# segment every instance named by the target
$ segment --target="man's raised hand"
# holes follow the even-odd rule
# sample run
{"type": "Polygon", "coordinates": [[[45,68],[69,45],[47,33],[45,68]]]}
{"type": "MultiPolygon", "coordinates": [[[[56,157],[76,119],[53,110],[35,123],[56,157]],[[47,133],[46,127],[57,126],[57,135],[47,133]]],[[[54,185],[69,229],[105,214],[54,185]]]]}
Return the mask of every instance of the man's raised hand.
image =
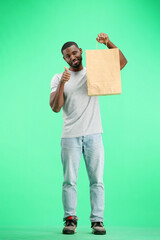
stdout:
{"type": "Polygon", "coordinates": [[[101,33],[97,35],[99,36],[95,39],[100,43],[107,44],[109,42],[109,38],[107,34],[105,33],[101,33]]]}
{"type": "Polygon", "coordinates": [[[68,70],[66,66],[65,68],[64,66],[65,70],[63,73],[61,80],[61,82],[65,84],[70,78],[71,74],[66,70],[68,70]]]}

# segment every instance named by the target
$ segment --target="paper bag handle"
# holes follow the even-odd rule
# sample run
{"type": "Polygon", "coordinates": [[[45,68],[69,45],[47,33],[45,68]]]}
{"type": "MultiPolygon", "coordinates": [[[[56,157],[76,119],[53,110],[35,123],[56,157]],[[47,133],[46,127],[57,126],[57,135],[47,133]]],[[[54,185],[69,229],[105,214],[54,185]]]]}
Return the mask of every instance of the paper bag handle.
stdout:
{"type": "MultiPolygon", "coordinates": [[[[97,49],[97,42],[99,41],[96,41],[96,51],[97,49]]],[[[107,46],[106,45],[106,47],[107,47],[107,46]]]]}

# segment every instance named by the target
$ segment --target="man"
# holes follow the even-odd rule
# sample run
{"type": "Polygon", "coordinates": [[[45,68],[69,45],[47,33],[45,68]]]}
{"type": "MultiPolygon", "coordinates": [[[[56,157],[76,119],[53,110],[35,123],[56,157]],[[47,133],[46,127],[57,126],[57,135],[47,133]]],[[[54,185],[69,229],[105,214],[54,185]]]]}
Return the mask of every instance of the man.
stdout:
{"type": "MultiPolygon", "coordinates": [[[[98,96],[87,96],[87,90],[86,67],[83,67],[82,62],[82,49],[74,42],[68,42],[63,45],[61,50],[64,60],[69,64],[70,68],[68,70],[65,66],[65,71],[59,74],[55,74],[51,81],[50,105],[53,111],[57,113],[63,108],[63,131],[61,139],[61,159],[63,166],[63,172],[64,178],[62,190],[62,198],[64,210],[64,214],[63,221],[65,221],[63,231],[64,234],[74,234],[76,231],[78,217],[76,216],[77,196],[77,179],[79,166],[82,154],[83,154],[90,183],[90,194],[91,212],[90,217],[92,233],[97,234],[107,234],[103,224],[104,200],[104,186],[103,179],[104,157],[104,151],[102,139],[102,133],[103,133],[100,113],[98,96]]],[[[109,39],[108,35],[104,33],[100,33],[96,39],[99,43],[103,43],[109,48],[117,48],[109,39]]],[[[126,65],[127,60],[119,49],[120,57],[120,70],[126,65]]]]}

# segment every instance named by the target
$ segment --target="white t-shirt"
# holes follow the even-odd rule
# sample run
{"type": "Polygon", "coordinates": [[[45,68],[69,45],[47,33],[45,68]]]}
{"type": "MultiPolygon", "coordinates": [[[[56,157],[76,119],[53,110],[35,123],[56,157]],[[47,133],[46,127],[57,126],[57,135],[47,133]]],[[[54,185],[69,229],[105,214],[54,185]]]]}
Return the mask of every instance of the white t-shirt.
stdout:
{"type": "MultiPolygon", "coordinates": [[[[83,67],[83,69],[79,71],[75,72],[68,70],[71,75],[70,79],[65,83],[64,88],[64,94],[63,117],[63,127],[62,138],[70,138],[99,133],[103,133],[99,105],[99,100],[98,96],[88,96],[87,91],[86,67],[83,67]]],[[[58,85],[61,79],[63,73],[53,75],[51,82],[51,92],[56,91],[58,85]]]]}

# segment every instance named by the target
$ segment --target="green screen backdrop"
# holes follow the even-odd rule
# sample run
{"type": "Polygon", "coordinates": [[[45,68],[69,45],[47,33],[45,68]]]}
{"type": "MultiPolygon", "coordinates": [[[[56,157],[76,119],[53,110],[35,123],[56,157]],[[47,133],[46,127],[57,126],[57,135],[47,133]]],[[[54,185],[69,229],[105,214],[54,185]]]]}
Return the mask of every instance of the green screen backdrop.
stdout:
{"type": "MultiPolygon", "coordinates": [[[[50,84],[53,74],[64,72],[64,66],[68,67],[61,54],[61,47],[67,41],[75,41],[82,48],[83,66],[86,66],[85,59],[85,49],[96,49],[96,36],[102,32],[107,33],[111,41],[122,51],[128,62],[126,66],[121,70],[122,90],[121,95],[99,97],[103,131],[103,140],[105,151],[104,182],[105,186],[105,202],[104,221],[106,226],[129,226],[158,227],[160,223],[160,176],[159,172],[160,162],[160,114],[159,107],[160,99],[159,95],[160,83],[159,69],[160,65],[160,19],[159,14],[160,2],[148,0],[137,1],[118,0],[112,1],[86,1],[30,0],[26,1],[12,0],[2,1],[0,3],[0,108],[1,112],[0,125],[0,226],[4,227],[31,226],[54,226],[62,225],[63,212],[62,197],[62,186],[63,176],[61,160],[61,150],[60,143],[63,123],[62,112],[54,113],[49,106],[50,84]]],[[[86,225],[90,224],[89,218],[90,212],[89,182],[83,157],[82,156],[77,183],[78,198],[77,213],[79,220],[79,225],[86,225]]],[[[105,49],[104,44],[98,44],[98,49],[105,49]]]]}

